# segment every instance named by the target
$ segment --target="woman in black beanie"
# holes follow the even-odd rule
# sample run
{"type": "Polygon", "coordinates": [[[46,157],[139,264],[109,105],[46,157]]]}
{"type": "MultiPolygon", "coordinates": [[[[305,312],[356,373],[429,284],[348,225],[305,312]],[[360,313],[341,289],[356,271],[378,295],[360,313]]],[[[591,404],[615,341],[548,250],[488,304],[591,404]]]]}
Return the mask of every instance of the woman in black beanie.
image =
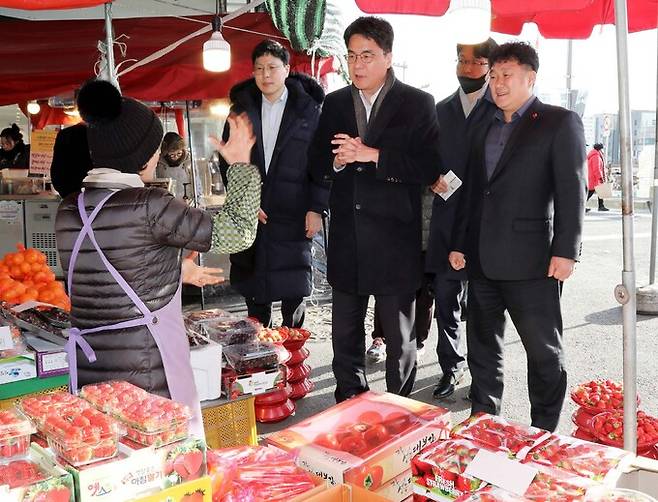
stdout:
{"type": "Polygon", "coordinates": [[[226,202],[221,213],[213,217],[201,210],[191,207],[165,190],[145,187],[143,181],[153,178],[163,131],[160,121],[150,109],[135,100],[121,96],[110,82],[94,81],[83,86],[78,96],[78,108],[87,125],[87,138],[94,167],[83,181],[83,192],[68,195],[61,203],[56,220],[56,237],[63,269],[67,275],[73,327],[67,344],[73,392],[80,385],[111,380],[126,380],[148,391],[167,396],[190,407],[193,413],[190,433],[203,438],[201,413],[189,358],[189,346],[182,320],[180,286],[182,250],[225,253],[248,248],[255,238],[260,197],[260,176],[256,167],[248,164],[254,137],[246,117],[229,117],[236,138],[220,146],[232,163],[226,202]]]}
{"type": "Polygon", "coordinates": [[[20,131],[19,127],[14,123],[8,128],[3,129],[0,133],[0,170],[7,168],[29,169],[30,147],[23,142],[23,135],[20,131]]]}

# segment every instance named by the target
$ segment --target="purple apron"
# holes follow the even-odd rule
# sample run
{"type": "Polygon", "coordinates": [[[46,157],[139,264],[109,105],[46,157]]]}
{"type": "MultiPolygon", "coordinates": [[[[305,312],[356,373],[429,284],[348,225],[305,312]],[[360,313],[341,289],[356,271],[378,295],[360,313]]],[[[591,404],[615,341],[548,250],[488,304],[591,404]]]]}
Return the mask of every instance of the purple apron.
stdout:
{"type": "Polygon", "coordinates": [[[190,434],[205,439],[201,410],[190,361],[190,349],[182,316],[181,291],[181,283],[172,299],[163,307],[155,311],[151,312],[106,257],[98,245],[91,225],[105,203],[115,192],[108,193],[88,216],[84,207],[84,192],[78,195],[78,208],[83,225],[73,247],[68,270],[68,281],[69,295],[72,291],[73,273],[78,254],[85,237],[89,237],[105,266],[115,280],[140,311],[143,317],[109,325],[86,329],[71,328],[65,349],[68,356],[70,376],[69,387],[72,393],[77,391],[77,355],[76,346],[78,344],[90,363],[96,362],[95,352],[82,335],[105,331],[141,326],[146,326],[155,340],[161,356],[171,399],[188,406],[193,414],[190,423],[190,434]]]}

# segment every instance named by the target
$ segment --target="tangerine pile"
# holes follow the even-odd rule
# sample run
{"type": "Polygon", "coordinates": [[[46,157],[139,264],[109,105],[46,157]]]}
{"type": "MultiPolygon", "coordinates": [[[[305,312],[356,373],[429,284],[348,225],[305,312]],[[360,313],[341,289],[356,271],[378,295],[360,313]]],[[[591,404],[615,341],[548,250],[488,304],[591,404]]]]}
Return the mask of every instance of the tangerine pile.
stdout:
{"type": "Polygon", "coordinates": [[[27,249],[20,242],[17,246],[17,252],[6,254],[0,262],[0,300],[13,304],[18,304],[33,300],[51,304],[70,312],[70,301],[61,282],[56,281],[55,275],[47,264],[47,257],[39,250],[32,248],[27,249]]]}

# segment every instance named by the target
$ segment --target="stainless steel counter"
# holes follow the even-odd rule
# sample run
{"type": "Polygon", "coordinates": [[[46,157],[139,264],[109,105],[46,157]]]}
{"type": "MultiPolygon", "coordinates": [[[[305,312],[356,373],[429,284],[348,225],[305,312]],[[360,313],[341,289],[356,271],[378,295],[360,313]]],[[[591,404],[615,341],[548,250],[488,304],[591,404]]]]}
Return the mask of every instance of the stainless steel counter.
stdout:
{"type": "Polygon", "coordinates": [[[15,201],[19,200],[30,201],[40,201],[57,202],[61,201],[61,197],[57,195],[50,192],[44,192],[35,195],[19,194],[0,194],[0,200],[10,200],[15,201]]]}

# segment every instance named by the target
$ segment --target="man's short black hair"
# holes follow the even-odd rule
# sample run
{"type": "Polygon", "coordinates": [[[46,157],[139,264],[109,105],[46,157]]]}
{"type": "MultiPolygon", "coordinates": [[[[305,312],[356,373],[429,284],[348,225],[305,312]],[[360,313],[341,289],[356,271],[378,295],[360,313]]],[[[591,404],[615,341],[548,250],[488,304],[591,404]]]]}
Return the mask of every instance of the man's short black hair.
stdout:
{"type": "Polygon", "coordinates": [[[253,49],[251,57],[253,65],[255,63],[256,59],[264,55],[269,54],[281,60],[284,65],[288,65],[290,61],[290,55],[287,49],[280,43],[270,39],[267,39],[262,41],[253,49]]]}
{"type": "Polygon", "coordinates": [[[489,64],[490,68],[494,66],[495,63],[505,61],[516,61],[521,65],[526,65],[536,72],[539,66],[539,59],[536,50],[529,44],[525,42],[509,42],[499,46],[492,51],[489,57],[489,64]]]}
{"type": "Polygon", "coordinates": [[[350,38],[354,35],[361,35],[369,39],[374,40],[377,45],[386,53],[390,53],[392,50],[394,38],[393,28],[389,22],[381,18],[373,16],[363,16],[352,22],[346,29],[344,33],[344,37],[345,45],[348,46],[350,38]]]}
{"type": "Polygon", "coordinates": [[[598,150],[602,150],[604,147],[605,146],[601,143],[595,143],[593,146],[594,149],[598,150]]]}
{"type": "Polygon", "coordinates": [[[479,44],[475,44],[471,45],[467,44],[457,44],[457,55],[459,56],[464,47],[473,47],[473,51],[474,57],[479,58],[484,58],[488,59],[492,51],[496,48],[498,48],[498,44],[492,38],[488,38],[487,40],[479,44]]]}

